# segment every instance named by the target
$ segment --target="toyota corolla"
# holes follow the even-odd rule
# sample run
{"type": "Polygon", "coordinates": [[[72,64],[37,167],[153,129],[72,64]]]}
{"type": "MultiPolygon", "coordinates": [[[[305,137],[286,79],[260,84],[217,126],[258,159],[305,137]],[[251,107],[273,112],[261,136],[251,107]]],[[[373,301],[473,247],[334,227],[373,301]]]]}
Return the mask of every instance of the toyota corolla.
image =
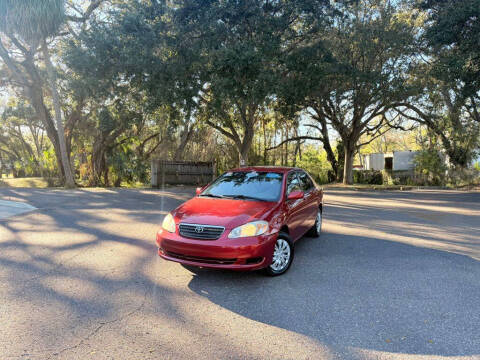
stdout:
{"type": "Polygon", "coordinates": [[[231,170],[225,173],[204,188],[197,188],[196,196],[166,215],[156,237],[159,257],[192,266],[238,270],[254,270],[265,269],[266,273],[273,276],[283,274],[289,269],[294,257],[294,243],[306,234],[316,237],[320,235],[322,223],[323,194],[307,172],[298,168],[276,167],[248,167],[231,170]]]}

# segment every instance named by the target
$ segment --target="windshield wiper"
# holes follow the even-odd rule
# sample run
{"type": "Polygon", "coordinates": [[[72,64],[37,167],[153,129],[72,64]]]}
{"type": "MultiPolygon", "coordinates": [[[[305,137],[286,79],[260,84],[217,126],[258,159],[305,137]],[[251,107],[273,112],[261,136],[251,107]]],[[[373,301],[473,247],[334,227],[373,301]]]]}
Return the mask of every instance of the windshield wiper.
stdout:
{"type": "Polygon", "coordinates": [[[255,197],[244,195],[240,195],[240,194],[238,195],[223,195],[223,197],[237,199],[255,200],[258,201],[267,201],[267,200],[255,197]]]}
{"type": "Polygon", "coordinates": [[[209,194],[201,194],[198,196],[206,197],[221,198],[225,197],[221,195],[209,194]]]}

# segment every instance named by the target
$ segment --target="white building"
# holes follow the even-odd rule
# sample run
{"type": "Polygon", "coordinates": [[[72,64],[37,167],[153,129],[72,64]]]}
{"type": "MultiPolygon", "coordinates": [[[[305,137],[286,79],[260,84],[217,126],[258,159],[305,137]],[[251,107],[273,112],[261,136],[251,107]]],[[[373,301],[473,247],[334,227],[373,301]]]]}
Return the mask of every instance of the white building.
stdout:
{"type": "Polygon", "coordinates": [[[363,163],[363,170],[382,170],[405,171],[414,170],[414,158],[417,153],[416,151],[395,151],[390,153],[376,153],[363,155],[364,162],[363,163]]]}

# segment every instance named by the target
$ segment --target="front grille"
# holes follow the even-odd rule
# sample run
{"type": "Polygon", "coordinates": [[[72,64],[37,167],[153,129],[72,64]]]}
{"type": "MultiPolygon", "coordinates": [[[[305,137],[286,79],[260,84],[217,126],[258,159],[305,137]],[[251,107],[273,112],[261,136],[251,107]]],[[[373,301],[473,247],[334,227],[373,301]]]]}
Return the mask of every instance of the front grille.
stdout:
{"type": "Polygon", "coordinates": [[[221,236],[225,229],[224,227],[208,225],[179,223],[179,234],[184,237],[188,238],[206,240],[216,240],[221,236]]]}
{"type": "Polygon", "coordinates": [[[234,264],[237,260],[236,258],[226,259],[221,258],[217,258],[199,257],[181,254],[176,253],[168,251],[164,252],[168,256],[182,260],[184,260],[201,263],[210,264],[218,264],[229,265],[234,264]]]}

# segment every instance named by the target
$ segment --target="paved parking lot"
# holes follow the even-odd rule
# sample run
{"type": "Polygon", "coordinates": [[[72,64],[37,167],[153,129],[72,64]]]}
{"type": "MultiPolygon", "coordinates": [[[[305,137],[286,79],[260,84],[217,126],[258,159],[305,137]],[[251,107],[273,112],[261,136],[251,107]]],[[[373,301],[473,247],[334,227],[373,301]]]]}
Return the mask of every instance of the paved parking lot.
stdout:
{"type": "Polygon", "coordinates": [[[285,276],[269,278],[257,273],[240,273],[186,269],[178,264],[164,261],[156,256],[154,235],[165,213],[194,194],[191,188],[174,188],[166,191],[128,190],[80,190],[0,189],[0,200],[26,203],[39,209],[0,220],[0,359],[400,359],[480,359],[480,193],[454,192],[359,192],[329,189],[326,196],[324,232],[320,238],[304,238],[297,244],[294,264],[285,276]]]}

